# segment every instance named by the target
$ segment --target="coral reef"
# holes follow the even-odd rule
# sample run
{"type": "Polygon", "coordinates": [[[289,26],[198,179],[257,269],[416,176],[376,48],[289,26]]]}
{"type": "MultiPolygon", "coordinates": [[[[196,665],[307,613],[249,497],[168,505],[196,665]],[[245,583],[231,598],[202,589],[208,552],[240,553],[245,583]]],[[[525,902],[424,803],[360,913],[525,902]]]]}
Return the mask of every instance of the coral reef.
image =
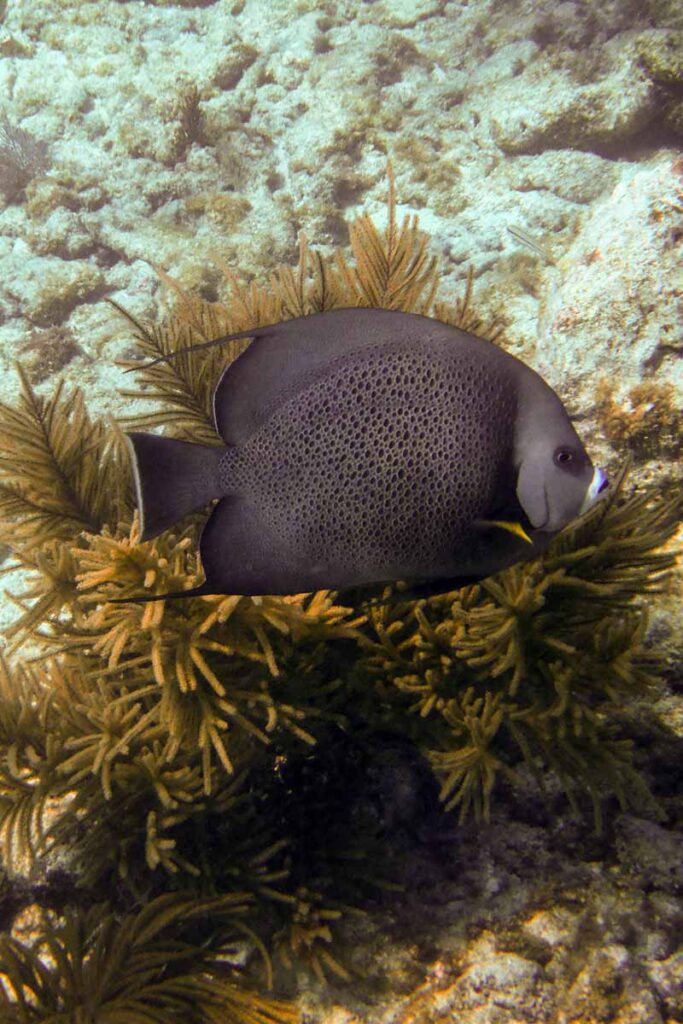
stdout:
{"type": "MultiPolygon", "coordinates": [[[[0,539],[29,578],[0,668],[0,833],[5,868],[19,891],[57,864],[69,882],[59,906],[47,899],[35,939],[5,938],[0,946],[3,1012],[8,1021],[99,1011],[132,1020],[264,1022],[293,1020],[293,1008],[252,993],[276,971],[279,986],[291,992],[291,970],[310,971],[319,981],[347,979],[350,971],[332,944],[340,929],[391,887],[401,858],[388,854],[387,838],[410,826],[439,781],[441,802],[465,819],[489,817],[497,787],[516,786],[529,775],[545,789],[559,783],[577,809],[589,798],[598,830],[614,803],[665,822],[670,807],[637,769],[632,738],[623,727],[623,705],[656,689],[657,657],[645,644],[646,597],[665,589],[676,557],[663,547],[680,523],[681,499],[645,492],[627,496],[620,480],[609,499],[559,537],[541,558],[461,591],[414,602],[397,588],[356,595],[323,592],[284,598],[221,596],[139,604],[134,595],[181,589],[199,579],[196,545],[201,516],[148,543],[139,543],[120,425],[89,416],[82,393],[59,385],[48,399],[39,396],[22,370],[18,402],[0,407],[0,539]],[[227,955],[238,935],[260,958],[227,955]]],[[[178,436],[215,443],[210,398],[220,371],[248,342],[182,351],[230,332],[345,304],[370,305],[427,312],[505,343],[499,325],[483,321],[472,305],[472,277],[459,301],[438,298],[439,272],[415,217],[398,222],[391,172],[387,226],[381,233],[367,214],[351,225],[352,260],[340,252],[327,258],[301,240],[298,266],[280,268],[265,286],[240,284],[227,266],[228,300],[208,302],[162,275],[177,298],[172,315],[160,324],[144,324],[125,313],[136,335],[138,387],[125,393],[148,403],[127,425],[164,426],[178,436]]]]}
{"type": "MultiPolygon", "coordinates": [[[[206,939],[211,973],[238,921],[254,932],[217,977],[251,995],[270,981],[257,939],[267,944],[277,993],[305,992],[303,1008],[312,1020],[559,1024],[658,1024],[683,1019],[681,860],[681,581],[668,575],[676,508],[661,499],[680,485],[682,205],[681,0],[606,0],[602,3],[411,0],[317,4],[312,0],[0,2],[0,67],[6,132],[0,131],[0,454],[3,583],[16,595],[0,602],[4,649],[0,802],[10,875],[0,870],[0,925],[8,934],[3,965],[21,971],[28,988],[3,988],[0,1021],[94,1017],[92,988],[71,986],[55,964],[91,958],[99,935],[129,939],[138,914],[171,892],[206,916],[171,921],[189,954],[177,962],[191,989],[208,964],[197,941],[206,939]],[[400,201],[419,213],[440,263],[433,313],[450,318],[454,308],[439,304],[470,272],[483,334],[496,316],[509,345],[560,391],[601,463],[634,462],[604,521],[591,520],[546,559],[469,591],[413,602],[399,588],[374,606],[348,594],[158,607],[110,604],[108,597],[193,582],[198,518],[151,545],[137,545],[125,461],[110,411],[212,443],[209,396],[222,363],[237,353],[211,350],[136,374],[140,386],[118,400],[116,358],[131,360],[299,309],[374,297],[334,255],[359,207],[380,211],[387,153],[394,158],[400,201]],[[315,247],[293,271],[281,272],[303,224],[315,247]],[[136,342],[100,298],[106,294],[137,313],[136,342]],[[229,922],[209,900],[234,896],[241,909],[229,922]],[[552,256],[547,262],[508,231],[514,225],[552,256]]],[[[97,1007],[100,1018],[243,1018],[247,1007],[217,1010],[209,1001],[97,1007]]],[[[365,243],[386,256],[386,237],[365,232],[365,243]]],[[[393,301],[379,279],[371,289],[381,302],[393,301]]]]}
{"type": "Polygon", "coordinates": [[[641,459],[669,453],[675,458],[679,455],[683,436],[683,411],[677,407],[675,389],[672,383],[659,384],[646,380],[628,391],[626,404],[622,407],[615,401],[611,387],[605,379],[598,386],[596,396],[596,412],[606,434],[618,446],[626,445],[636,457],[641,459]]]}
{"type": "Polygon", "coordinates": [[[578,375],[593,381],[595,364],[624,386],[617,403],[639,382],[645,362],[659,383],[673,382],[680,405],[680,375],[669,352],[676,343],[676,291],[680,289],[680,216],[666,202],[675,201],[669,169],[679,154],[671,120],[680,101],[679,12],[673,0],[620,4],[506,4],[485,0],[466,5],[390,0],[369,4],[340,0],[334,10],[276,0],[265,10],[258,0],[229,4],[154,4],[129,1],[75,8],[55,0],[8,6],[0,37],[5,108],[12,123],[51,145],[50,177],[29,181],[25,203],[0,204],[0,352],[6,360],[0,395],[6,401],[15,385],[12,355],[37,324],[71,329],[85,356],[75,358],[68,375],[87,380],[91,409],[103,408],[112,391],[112,360],[124,352],[125,339],[94,299],[109,293],[153,321],[164,294],[146,261],[151,259],[208,299],[217,299],[223,283],[211,259],[216,248],[233,271],[257,276],[288,260],[302,224],[326,255],[345,240],[344,211],[382,201],[382,168],[388,152],[394,159],[403,202],[424,213],[447,285],[455,285],[466,265],[474,268],[480,309],[503,317],[511,344],[590,416],[591,388],[571,391],[578,375]],[[550,249],[555,266],[534,261],[507,232],[510,225],[518,225],[550,249]],[[551,373],[540,362],[546,349],[567,363],[551,373]],[[660,367],[647,362],[656,352],[666,355],[660,367]],[[541,345],[534,349],[541,313],[541,345]]]}
{"type": "MultiPolygon", "coordinates": [[[[608,198],[596,202],[585,218],[569,250],[559,258],[551,280],[541,292],[541,311],[534,365],[562,393],[572,411],[596,426],[594,438],[603,459],[611,452],[630,451],[634,461],[632,478],[642,484],[658,481],[663,490],[680,477],[681,367],[678,323],[681,282],[681,158],[672,154],[656,164],[635,172],[628,181],[621,181],[608,198]]],[[[669,619],[675,632],[681,632],[674,604],[669,619]]]]}
{"type": "Polygon", "coordinates": [[[23,367],[32,385],[36,386],[52,374],[62,369],[82,351],[71,331],[64,327],[54,327],[44,330],[34,330],[20,347],[19,352],[23,367]]]}
{"type": "Polygon", "coordinates": [[[648,76],[659,89],[659,101],[665,124],[678,135],[683,135],[683,105],[680,97],[683,80],[683,61],[681,57],[681,47],[683,43],[683,30],[652,30],[638,38],[637,45],[641,65],[648,76]]]}

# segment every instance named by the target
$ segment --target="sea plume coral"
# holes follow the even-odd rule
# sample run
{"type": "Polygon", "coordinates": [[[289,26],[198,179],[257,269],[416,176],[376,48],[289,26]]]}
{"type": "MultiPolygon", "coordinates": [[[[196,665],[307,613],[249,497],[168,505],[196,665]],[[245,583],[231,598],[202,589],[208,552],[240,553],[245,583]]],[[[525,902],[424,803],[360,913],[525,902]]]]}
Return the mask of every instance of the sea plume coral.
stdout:
{"type": "Polygon", "coordinates": [[[677,560],[673,552],[659,550],[661,541],[676,532],[681,516],[681,498],[665,500],[653,495],[620,496],[623,474],[608,499],[560,535],[537,561],[512,567],[476,585],[420,603],[407,618],[404,605],[370,610],[376,647],[358,664],[379,680],[384,694],[389,679],[402,705],[433,725],[440,742],[430,753],[448,807],[459,806],[462,818],[472,807],[478,815],[487,815],[496,774],[511,774],[515,760],[521,757],[541,779],[541,766],[550,766],[558,773],[571,800],[578,787],[591,795],[598,826],[604,797],[614,793],[622,803],[644,798],[644,785],[630,765],[629,744],[613,735],[611,716],[625,696],[645,695],[656,682],[656,658],[643,647],[647,615],[635,598],[660,589],[677,560]]]}
{"type": "Polygon", "coordinates": [[[234,898],[209,901],[187,900],[173,893],[151,900],[140,912],[119,917],[104,903],[85,911],[70,909],[62,916],[42,913],[35,938],[29,943],[0,936],[0,1020],[13,1021],[81,1020],[146,1022],[153,1024],[176,1022],[232,1022],[236,1024],[293,1024],[299,1017],[290,1005],[247,991],[235,984],[229,958],[241,933],[239,914],[246,909],[234,898]]]}
{"type": "Polygon", "coordinates": [[[12,122],[4,112],[0,117],[0,187],[9,201],[16,201],[33,178],[43,174],[49,165],[50,150],[47,143],[35,138],[32,134],[12,122]]]}

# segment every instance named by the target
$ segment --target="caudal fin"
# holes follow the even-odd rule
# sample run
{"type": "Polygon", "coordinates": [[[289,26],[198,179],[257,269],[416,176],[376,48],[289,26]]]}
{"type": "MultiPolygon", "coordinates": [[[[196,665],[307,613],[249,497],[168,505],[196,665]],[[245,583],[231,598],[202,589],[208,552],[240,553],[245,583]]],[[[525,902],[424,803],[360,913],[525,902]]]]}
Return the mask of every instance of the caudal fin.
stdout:
{"type": "Polygon", "coordinates": [[[127,435],[132,456],[137,502],[141,524],[141,540],[148,540],[174,525],[190,512],[200,509],[222,493],[219,481],[219,462],[226,449],[205,446],[150,434],[134,432],[127,435]]]}

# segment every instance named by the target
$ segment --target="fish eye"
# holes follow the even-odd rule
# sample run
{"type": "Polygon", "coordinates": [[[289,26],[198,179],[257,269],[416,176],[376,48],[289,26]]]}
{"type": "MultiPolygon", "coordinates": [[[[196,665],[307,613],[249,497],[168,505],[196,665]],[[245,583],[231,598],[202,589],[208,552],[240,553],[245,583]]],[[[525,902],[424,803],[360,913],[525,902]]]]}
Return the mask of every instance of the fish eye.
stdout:
{"type": "Polygon", "coordinates": [[[554,461],[559,466],[566,466],[574,462],[575,458],[574,452],[572,450],[565,448],[559,448],[554,455],[554,461]]]}

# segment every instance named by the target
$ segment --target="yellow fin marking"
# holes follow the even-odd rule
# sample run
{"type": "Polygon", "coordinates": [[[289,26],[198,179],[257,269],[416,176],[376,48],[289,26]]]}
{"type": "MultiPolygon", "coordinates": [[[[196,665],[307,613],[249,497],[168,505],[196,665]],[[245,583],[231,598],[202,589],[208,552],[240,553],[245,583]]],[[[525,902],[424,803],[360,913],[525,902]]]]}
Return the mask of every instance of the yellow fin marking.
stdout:
{"type": "Polygon", "coordinates": [[[533,544],[532,540],[519,522],[509,521],[487,520],[479,520],[478,524],[482,526],[492,526],[501,528],[519,537],[529,544],[533,544]]]}

